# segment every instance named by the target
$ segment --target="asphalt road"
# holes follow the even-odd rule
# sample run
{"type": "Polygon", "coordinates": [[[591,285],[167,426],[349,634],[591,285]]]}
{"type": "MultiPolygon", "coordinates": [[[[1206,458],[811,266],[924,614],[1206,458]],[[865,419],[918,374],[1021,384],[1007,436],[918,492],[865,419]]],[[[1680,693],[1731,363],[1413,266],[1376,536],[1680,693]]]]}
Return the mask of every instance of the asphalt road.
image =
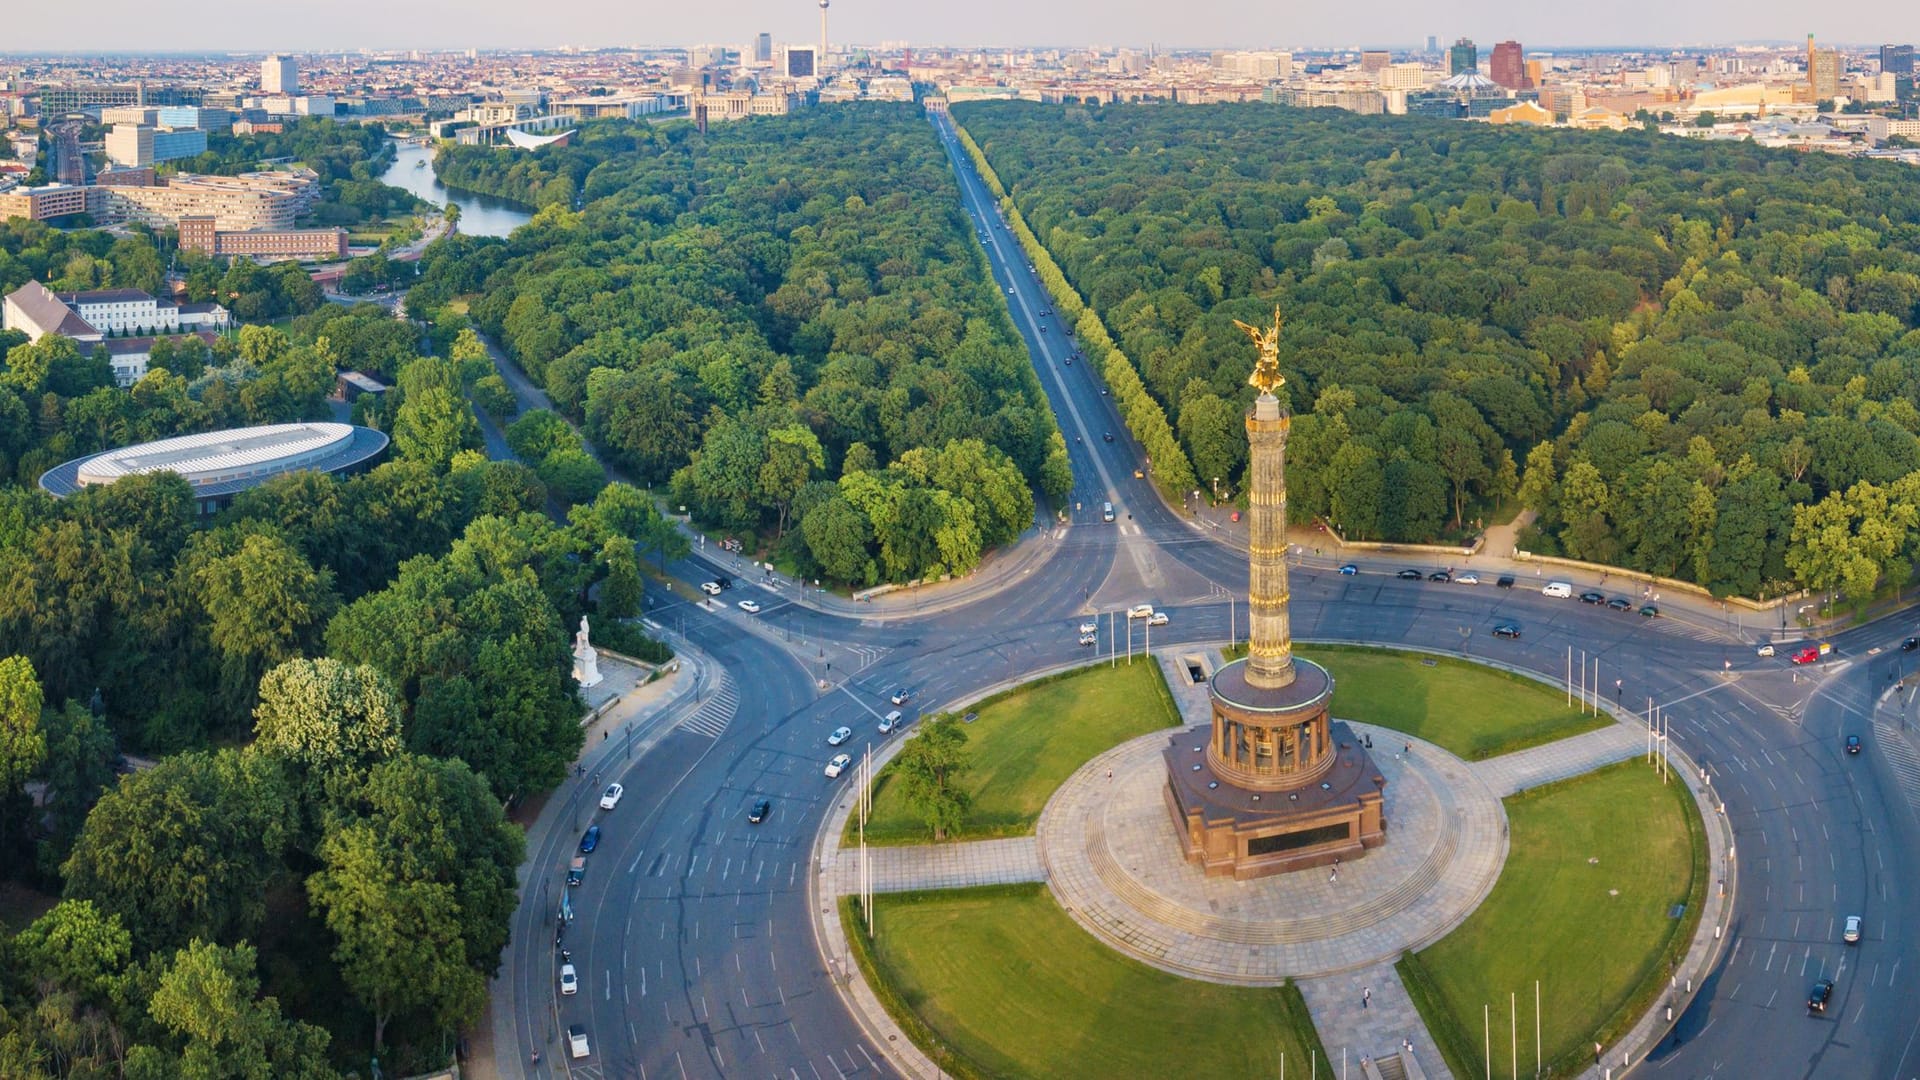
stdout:
{"type": "MultiPolygon", "coordinates": [[[[882,1055],[842,1006],[812,936],[807,888],[808,846],[837,784],[822,775],[833,727],[853,726],[852,752],[881,741],[874,727],[894,687],[913,687],[910,718],[1029,671],[1087,657],[1075,627],[1098,611],[1104,656],[1123,632],[1141,647],[1146,630],[1110,613],[1145,600],[1171,614],[1152,639],[1155,649],[1219,641],[1244,628],[1245,559],[1166,507],[1132,472],[1139,457],[1092,372],[1075,363],[1038,287],[957,145],[952,147],[970,215],[986,228],[989,263],[1028,342],[1073,454],[1079,506],[1044,572],[992,600],[915,620],[868,622],[822,614],[704,554],[672,567],[690,582],[730,571],[737,584],[713,604],[692,604],[655,591],[649,618],[678,631],[725,667],[734,713],[722,731],[710,719],[675,732],[620,775],[574,781],[586,808],[607,779],[621,779],[628,793],[614,812],[580,811],[533,856],[534,882],[516,920],[510,967],[522,1007],[518,1048],[499,1047],[503,1072],[541,1049],[539,1076],[658,1077],[891,1075],[882,1055]],[[582,977],[579,995],[558,996],[553,907],[581,826],[604,825],[565,940],[582,977]],[[585,1024],[594,1052],[568,1063],[556,1027],[585,1024]],[[746,809],[762,796],[774,804],[768,822],[749,826],[746,809]],[[1111,499],[1119,520],[1100,522],[1100,502],[1111,499]],[[736,605],[750,596],[764,609],[749,615],[736,605]]],[[[1514,589],[1397,580],[1386,562],[1345,577],[1308,559],[1293,575],[1294,633],[1303,639],[1371,641],[1464,652],[1558,679],[1570,664],[1599,662],[1598,687],[1633,709],[1652,697],[1665,707],[1676,743],[1706,765],[1736,832],[1739,884],[1732,943],[1648,1071],[1664,1077],[1910,1077],[1920,1068],[1914,891],[1908,888],[1920,773],[1876,732],[1870,718],[1910,620],[1842,633],[1826,662],[1796,670],[1785,657],[1764,658],[1719,629],[1547,598],[1523,581],[1514,589]],[[1837,978],[1835,1000],[1823,1016],[1806,1015],[1806,990],[1821,975],[1837,978]],[[1865,941],[1843,946],[1839,920],[1864,915],[1865,941]],[[1523,624],[1520,640],[1492,639],[1486,631],[1503,619],[1523,624]],[[1845,734],[1861,734],[1866,752],[1849,757],[1841,745],[1845,734]]]]}

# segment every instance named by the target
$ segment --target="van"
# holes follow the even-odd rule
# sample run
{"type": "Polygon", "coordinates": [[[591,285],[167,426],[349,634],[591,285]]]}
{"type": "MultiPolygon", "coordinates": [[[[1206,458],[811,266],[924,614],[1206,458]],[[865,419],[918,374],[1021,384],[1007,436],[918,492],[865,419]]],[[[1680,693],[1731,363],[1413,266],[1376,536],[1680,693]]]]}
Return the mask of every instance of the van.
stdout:
{"type": "Polygon", "coordinates": [[[1570,598],[1573,594],[1571,585],[1566,582],[1550,582],[1543,587],[1542,592],[1544,596],[1559,598],[1570,598]]]}
{"type": "Polygon", "coordinates": [[[1115,521],[1115,513],[1114,508],[1111,502],[1103,502],[1103,508],[1102,513],[1104,522],[1111,523],[1115,521]]]}
{"type": "Polygon", "coordinates": [[[888,712],[879,725],[878,729],[881,734],[888,734],[895,730],[903,721],[903,713],[898,709],[888,712]]]}

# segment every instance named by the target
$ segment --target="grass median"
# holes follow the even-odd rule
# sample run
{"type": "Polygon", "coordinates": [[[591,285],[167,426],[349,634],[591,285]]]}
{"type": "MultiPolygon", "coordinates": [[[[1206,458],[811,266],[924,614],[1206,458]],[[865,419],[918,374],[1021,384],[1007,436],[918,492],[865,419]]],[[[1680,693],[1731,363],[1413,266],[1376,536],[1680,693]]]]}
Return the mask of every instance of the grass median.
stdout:
{"type": "MultiPolygon", "coordinates": [[[[1600,728],[1612,722],[1608,717],[1585,714],[1566,704],[1564,693],[1527,677],[1461,659],[1371,647],[1315,644],[1299,648],[1297,653],[1326,667],[1336,680],[1333,714],[1338,718],[1387,727],[1431,742],[1467,760],[1483,760],[1600,728]]],[[[1228,652],[1232,658],[1245,654],[1244,645],[1228,652]]]]}
{"type": "MultiPolygon", "coordinates": [[[[1178,712],[1157,664],[1136,660],[1132,665],[1097,664],[1023,684],[973,707],[977,719],[964,726],[973,763],[966,780],[975,800],[963,824],[949,839],[978,839],[1030,834],[1048,798],[1063,781],[1090,758],[1119,743],[1179,723],[1178,712]]],[[[917,844],[931,841],[931,833],[883,768],[876,778],[872,814],[867,825],[867,841],[873,844],[917,844]]],[[[855,835],[852,821],[842,840],[850,842],[855,835]]]]}
{"type": "Polygon", "coordinates": [[[841,913],[858,961],[885,1006],[946,1072],[959,1077],[1060,1077],[1277,1076],[1284,1061],[1293,1076],[1330,1067],[1296,987],[1249,988],[1186,980],[1118,954],[1094,939],[1063,913],[1041,884],[877,896],[875,940],[867,940],[848,899],[841,913]]]}
{"type": "Polygon", "coordinates": [[[1402,976],[1455,1075],[1486,1076],[1485,1028],[1495,1031],[1492,1075],[1505,1077],[1511,1068],[1510,1029],[1522,1031],[1521,1075],[1533,1075],[1534,987],[1539,981],[1539,1019],[1546,1075],[1571,1075],[1590,1062],[1593,1042],[1612,1043],[1656,1000],[1670,969],[1689,945],[1706,891],[1706,842],[1697,810],[1683,783],[1661,784],[1655,772],[1633,761],[1508,798],[1511,848],[1499,880],[1486,900],[1458,929],[1435,945],[1400,961],[1402,976]]]}

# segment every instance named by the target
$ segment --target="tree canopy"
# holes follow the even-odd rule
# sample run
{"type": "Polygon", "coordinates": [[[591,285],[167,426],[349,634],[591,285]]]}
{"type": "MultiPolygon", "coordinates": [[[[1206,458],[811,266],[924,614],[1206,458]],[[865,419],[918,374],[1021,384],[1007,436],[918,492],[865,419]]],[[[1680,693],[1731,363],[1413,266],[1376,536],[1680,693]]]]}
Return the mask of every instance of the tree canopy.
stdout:
{"type": "MultiPolygon", "coordinates": [[[[1812,582],[1798,511],[1867,484],[1886,487],[1920,467],[1920,184],[1900,165],[1631,132],[1519,131],[1441,121],[1240,104],[1184,108],[973,103],[954,109],[1032,236],[1091,310],[1080,317],[1082,340],[1110,340],[1168,417],[1202,484],[1240,489],[1245,466],[1239,427],[1253,354],[1231,320],[1263,321],[1277,304],[1287,319],[1280,349],[1295,426],[1289,449],[1289,507],[1297,520],[1330,520],[1351,538],[1426,541],[1472,531],[1476,520],[1515,494],[1541,514],[1523,547],[1697,581],[1718,593],[1754,595],[1812,582]]],[[[1888,514],[1861,503],[1847,542],[1895,583],[1908,580],[1920,543],[1891,494],[1888,514]]],[[[1872,587],[1863,561],[1848,588],[1872,587]]]]}

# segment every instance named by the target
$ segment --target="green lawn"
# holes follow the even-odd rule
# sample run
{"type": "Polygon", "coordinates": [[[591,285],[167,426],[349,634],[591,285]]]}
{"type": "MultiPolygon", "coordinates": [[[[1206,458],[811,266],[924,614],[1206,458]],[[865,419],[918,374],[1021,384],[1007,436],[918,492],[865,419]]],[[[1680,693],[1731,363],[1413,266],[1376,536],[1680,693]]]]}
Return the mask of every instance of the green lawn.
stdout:
{"type": "Polygon", "coordinates": [[[1683,784],[1662,785],[1654,772],[1636,760],[1507,799],[1511,852],[1491,894],[1460,928],[1437,944],[1400,962],[1400,971],[1456,1075],[1485,1076],[1483,1006],[1492,1005],[1494,1076],[1507,1076],[1511,1060],[1507,1035],[1515,1013],[1525,1049],[1520,1063],[1523,1075],[1533,1076],[1534,983],[1539,979],[1545,1064],[1549,1075],[1570,1075],[1590,1062],[1593,1041],[1612,1043],[1664,988],[1670,962],[1685,953],[1706,889],[1705,840],[1696,810],[1683,784]],[[1683,918],[1669,912],[1677,902],[1687,904],[1683,918]]]}
{"type": "MultiPolygon", "coordinates": [[[[967,778],[975,802],[964,826],[949,838],[970,839],[1030,834],[1049,796],[1069,775],[1096,754],[1136,736],[1179,724],[1178,714],[1157,664],[1138,661],[1113,667],[1098,664],[1018,687],[976,706],[977,720],[964,726],[973,764],[967,778]]],[[[867,827],[867,841],[879,844],[927,843],[932,836],[922,821],[913,814],[883,768],[876,779],[872,814],[867,827]]]]}
{"type": "Polygon", "coordinates": [[[861,967],[895,1018],[949,1073],[961,1077],[1277,1077],[1284,1053],[1288,1075],[1307,1077],[1313,1070],[1332,1075],[1297,988],[1236,988],[1182,979],[1116,953],[1085,932],[1060,910],[1044,886],[1038,884],[911,894],[880,894],[875,901],[876,940],[867,944],[846,900],[841,911],[861,967]]]}
{"type": "MultiPolygon", "coordinates": [[[[1337,681],[1333,709],[1335,717],[1388,727],[1432,742],[1468,760],[1482,760],[1603,727],[1612,721],[1602,716],[1584,715],[1565,703],[1565,694],[1531,679],[1464,660],[1377,648],[1315,644],[1299,648],[1298,653],[1327,667],[1337,681]]],[[[1244,655],[1244,645],[1229,655],[1244,655]]]]}

